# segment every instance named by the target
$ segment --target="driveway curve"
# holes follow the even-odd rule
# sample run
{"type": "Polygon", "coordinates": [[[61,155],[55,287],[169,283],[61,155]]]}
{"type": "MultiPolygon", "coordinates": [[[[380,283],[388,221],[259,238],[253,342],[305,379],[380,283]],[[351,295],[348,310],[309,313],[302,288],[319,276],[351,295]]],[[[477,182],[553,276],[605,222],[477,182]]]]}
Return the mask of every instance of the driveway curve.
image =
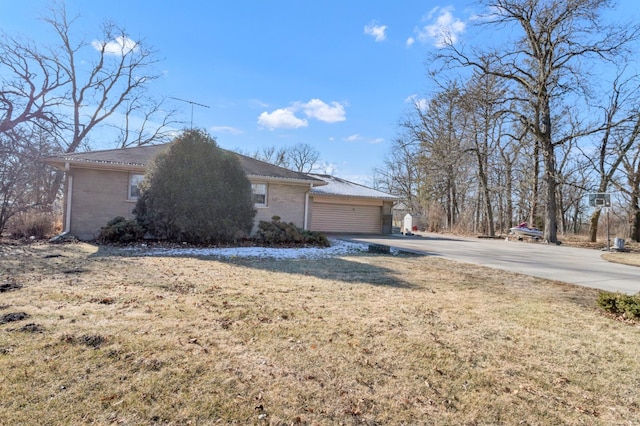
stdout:
{"type": "Polygon", "coordinates": [[[541,243],[447,236],[436,234],[425,234],[421,236],[366,236],[362,235],[340,236],[341,239],[369,244],[385,245],[398,249],[426,255],[433,255],[468,263],[478,264],[489,267],[609,291],[633,294],[640,292],[640,268],[608,262],[601,257],[602,252],[597,250],[551,245],[541,243]]]}

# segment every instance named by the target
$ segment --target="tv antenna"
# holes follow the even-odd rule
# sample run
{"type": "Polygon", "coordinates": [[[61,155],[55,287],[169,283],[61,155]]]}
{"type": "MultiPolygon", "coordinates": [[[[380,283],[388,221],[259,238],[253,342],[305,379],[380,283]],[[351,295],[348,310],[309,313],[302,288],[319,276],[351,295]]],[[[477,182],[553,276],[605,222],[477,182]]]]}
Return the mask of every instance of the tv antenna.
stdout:
{"type": "Polygon", "coordinates": [[[187,103],[191,105],[191,121],[190,125],[192,131],[193,127],[193,113],[194,105],[196,105],[200,107],[211,108],[207,105],[188,100],[186,100],[174,97],[170,97],[168,98],[187,103]]]}

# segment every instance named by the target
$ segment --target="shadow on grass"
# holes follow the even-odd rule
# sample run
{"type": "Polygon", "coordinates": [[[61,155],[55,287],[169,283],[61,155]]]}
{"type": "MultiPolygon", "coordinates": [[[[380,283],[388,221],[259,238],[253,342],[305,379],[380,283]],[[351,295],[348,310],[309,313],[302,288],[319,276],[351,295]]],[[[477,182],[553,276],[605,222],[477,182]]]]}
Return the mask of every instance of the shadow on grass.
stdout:
{"type": "Polygon", "coordinates": [[[308,276],[345,283],[375,285],[409,289],[418,287],[400,278],[397,269],[384,267],[385,259],[396,258],[414,258],[421,255],[413,253],[403,253],[398,255],[384,254],[376,254],[364,252],[333,257],[284,259],[279,259],[268,257],[224,257],[212,255],[201,255],[187,252],[183,254],[179,253],[179,249],[166,254],[156,252],[147,256],[144,251],[136,250],[127,250],[115,247],[98,245],[98,251],[90,256],[94,258],[117,257],[137,258],[142,257],[173,258],[177,262],[185,258],[219,262],[236,265],[242,267],[278,273],[296,274],[302,276],[308,276]],[[352,258],[375,258],[374,262],[361,262],[344,258],[348,256],[352,258]]]}
{"type": "Polygon", "coordinates": [[[278,272],[308,276],[345,283],[395,287],[400,288],[418,288],[412,283],[401,279],[396,269],[384,267],[384,262],[391,255],[367,254],[359,254],[355,257],[367,257],[376,259],[373,263],[365,263],[339,257],[312,259],[282,260],[249,258],[227,259],[218,260],[242,266],[276,273],[278,272]]]}

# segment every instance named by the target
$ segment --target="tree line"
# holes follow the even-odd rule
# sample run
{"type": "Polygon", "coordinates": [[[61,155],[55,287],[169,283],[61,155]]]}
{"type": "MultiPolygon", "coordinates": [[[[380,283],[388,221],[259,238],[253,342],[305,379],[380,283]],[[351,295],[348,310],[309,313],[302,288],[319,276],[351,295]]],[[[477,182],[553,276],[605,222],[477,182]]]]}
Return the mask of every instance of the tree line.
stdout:
{"type": "Polygon", "coordinates": [[[444,41],[445,46],[429,57],[429,73],[439,88],[426,100],[417,100],[400,122],[398,135],[382,167],[376,171],[376,186],[403,197],[409,211],[426,216],[430,229],[481,233],[492,236],[503,233],[520,221],[543,228],[545,240],[556,244],[559,233],[579,232],[586,221],[592,242],[596,239],[601,209],[589,209],[587,193],[614,192],[617,217],[627,222],[628,236],[640,242],[640,143],[638,138],[640,115],[638,93],[640,82],[633,59],[640,30],[639,24],[606,24],[602,16],[611,3],[603,0],[487,0],[481,3],[491,13],[476,20],[479,29],[490,32],[494,41],[504,36],[504,42],[497,47],[459,46],[450,38],[444,41]]]}

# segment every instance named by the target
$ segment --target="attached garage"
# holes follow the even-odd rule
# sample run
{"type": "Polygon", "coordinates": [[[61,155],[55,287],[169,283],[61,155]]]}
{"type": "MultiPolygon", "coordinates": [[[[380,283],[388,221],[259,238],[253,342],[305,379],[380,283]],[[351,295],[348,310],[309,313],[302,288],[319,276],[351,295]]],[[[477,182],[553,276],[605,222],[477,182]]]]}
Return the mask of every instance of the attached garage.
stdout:
{"type": "Polygon", "coordinates": [[[310,174],[309,176],[325,181],[326,185],[313,187],[310,193],[310,222],[309,226],[311,230],[329,233],[386,234],[391,233],[391,209],[396,197],[371,188],[331,176],[325,175],[310,174]]]}
{"type": "Polygon", "coordinates": [[[311,229],[316,231],[327,232],[356,233],[379,234],[382,229],[382,202],[378,205],[346,204],[340,204],[313,200],[311,229]]]}

